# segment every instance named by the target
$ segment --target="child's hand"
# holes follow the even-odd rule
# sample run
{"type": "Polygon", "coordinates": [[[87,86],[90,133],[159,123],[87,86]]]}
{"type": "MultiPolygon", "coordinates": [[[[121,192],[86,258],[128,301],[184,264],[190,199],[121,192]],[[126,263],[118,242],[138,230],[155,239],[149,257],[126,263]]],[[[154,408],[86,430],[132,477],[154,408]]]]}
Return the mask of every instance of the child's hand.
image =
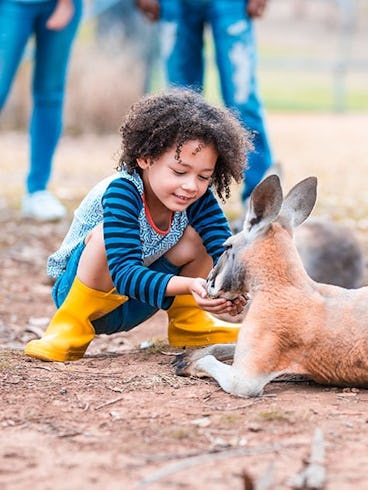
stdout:
{"type": "Polygon", "coordinates": [[[203,310],[216,315],[227,314],[231,316],[238,316],[243,310],[247,303],[247,299],[243,296],[240,296],[230,301],[224,298],[215,298],[217,299],[208,298],[206,287],[206,281],[200,277],[193,280],[191,287],[191,291],[194,298],[198,304],[203,310]]]}
{"type": "Polygon", "coordinates": [[[231,300],[232,306],[232,310],[230,311],[230,315],[235,316],[236,316],[242,313],[247,305],[249,297],[242,295],[238,296],[238,297],[231,300]]]}

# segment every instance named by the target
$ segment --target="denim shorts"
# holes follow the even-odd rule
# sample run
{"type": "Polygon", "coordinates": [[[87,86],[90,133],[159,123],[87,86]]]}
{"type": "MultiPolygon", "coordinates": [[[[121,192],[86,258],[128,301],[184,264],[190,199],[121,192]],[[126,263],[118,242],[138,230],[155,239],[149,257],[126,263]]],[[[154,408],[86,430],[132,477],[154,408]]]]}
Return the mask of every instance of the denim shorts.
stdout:
{"type": "MultiPolygon", "coordinates": [[[[98,319],[91,322],[95,330],[95,334],[105,334],[109,335],[117,332],[130,330],[136,326],[149,318],[158,311],[158,308],[134,299],[130,299],[111,312],[98,319]]],[[[66,269],[63,273],[56,281],[52,291],[52,297],[58,309],[61,306],[69,292],[76,275],[80,258],[85,246],[83,241],[75,250],[68,261],[66,269]]],[[[169,262],[165,256],[163,256],[149,266],[149,269],[160,272],[177,275],[181,268],[169,262]]],[[[170,303],[174,300],[173,296],[170,303]]]]}

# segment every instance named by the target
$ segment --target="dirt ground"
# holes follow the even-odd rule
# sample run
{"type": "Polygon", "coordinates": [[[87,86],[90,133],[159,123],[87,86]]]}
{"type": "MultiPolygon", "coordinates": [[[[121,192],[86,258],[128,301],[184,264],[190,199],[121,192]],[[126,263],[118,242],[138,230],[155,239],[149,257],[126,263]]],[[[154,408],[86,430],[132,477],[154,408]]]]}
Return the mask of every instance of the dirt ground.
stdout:
{"type": "MultiPolygon", "coordinates": [[[[72,211],[88,188],[111,171],[119,141],[118,134],[107,137],[88,135],[78,138],[64,137],[57,155],[53,187],[71,212],[63,223],[41,225],[21,217],[18,210],[27,158],[27,143],[25,134],[2,132],[0,136],[1,157],[0,239],[0,366],[2,394],[0,401],[0,487],[7,490],[48,489],[207,489],[216,490],[254,488],[293,489],[292,478],[302,470],[310,458],[312,441],[317,428],[322,431],[325,457],[320,459],[326,471],[326,490],[367,489],[368,390],[326,387],[295,379],[268,384],[264,396],[254,399],[241,399],[223,393],[213,381],[176,377],[171,363],[176,350],[166,344],[166,315],[163,311],[128,334],[95,338],[83,360],[67,363],[46,363],[23,356],[24,344],[41,334],[55,310],[50,297],[51,284],[45,274],[46,257],[58,247],[70,223],[72,211]],[[246,485],[245,473],[258,482],[257,486],[246,485]],[[154,344],[145,350],[139,347],[147,339],[154,344]]],[[[308,175],[318,175],[319,195],[315,213],[348,223],[355,229],[367,254],[368,248],[368,199],[366,181],[368,166],[367,140],[368,115],[273,115],[269,122],[272,139],[283,168],[286,189],[308,175]]],[[[236,196],[226,207],[230,217],[239,213],[236,196]]]]}

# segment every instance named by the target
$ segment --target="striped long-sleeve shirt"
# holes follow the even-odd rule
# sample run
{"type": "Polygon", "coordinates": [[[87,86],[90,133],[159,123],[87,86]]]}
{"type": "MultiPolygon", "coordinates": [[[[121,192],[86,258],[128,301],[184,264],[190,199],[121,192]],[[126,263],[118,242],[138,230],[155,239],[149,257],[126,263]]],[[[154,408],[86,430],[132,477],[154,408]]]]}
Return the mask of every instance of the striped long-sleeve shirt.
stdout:
{"type": "Polygon", "coordinates": [[[224,250],[222,244],[230,235],[229,225],[213,193],[209,190],[199,199],[184,211],[174,213],[170,228],[166,233],[160,233],[152,228],[147,218],[143,198],[144,190],[142,180],[136,172],[132,176],[123,171],[115,178],[105,180],[103,185],[97,186],[82,202],[76,213],[70,229],[60,249],[48,259],[48,274],[57,277],[65,269],[68,259],[75,248],[98,223],[103,222],[105,245],[109,270],[117,292],[159,308],[166,308],[166,286],[173,275],[151,270],[147,266],[163,255],[178,242],[189,223],[201,237],[208,254],[212,257],[215,263],[224,250]],[[94,210],[92,218],[90,210],[94,210]]]}

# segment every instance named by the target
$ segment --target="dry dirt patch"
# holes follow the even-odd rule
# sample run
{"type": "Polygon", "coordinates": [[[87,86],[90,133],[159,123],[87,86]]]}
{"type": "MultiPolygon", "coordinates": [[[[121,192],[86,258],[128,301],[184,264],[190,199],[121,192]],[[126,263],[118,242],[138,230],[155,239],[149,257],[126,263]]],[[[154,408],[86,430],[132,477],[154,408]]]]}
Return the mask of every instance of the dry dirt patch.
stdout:
{"type": "Polygon", "coordinates": [[[130,350],[119,354],[109,352],[89,356],[78,362],[47,364],[25,358],[20,351],[2,351],[1,360],[3,409],[1,419],[1,469],[0,478],[3,488],[146,488],[209,488],[214,489],[243,488],[241,473],[246,471],[255,476],[264,474],[272,464],[274,485],[270,488],[289,488],[288,480],[302,469],[304,459],[308,458],[314,429],[319,426],[324,433],[328,489],[366,488],[366,444],[368,428],[366,412],[368,393],[363,390],[325,388],[304,382],[270,383],[264,396],[256,399],[238,399],[223,393],[213,382],[175,377],[172,370],[167,348],[162,352],[130,350]]]}

